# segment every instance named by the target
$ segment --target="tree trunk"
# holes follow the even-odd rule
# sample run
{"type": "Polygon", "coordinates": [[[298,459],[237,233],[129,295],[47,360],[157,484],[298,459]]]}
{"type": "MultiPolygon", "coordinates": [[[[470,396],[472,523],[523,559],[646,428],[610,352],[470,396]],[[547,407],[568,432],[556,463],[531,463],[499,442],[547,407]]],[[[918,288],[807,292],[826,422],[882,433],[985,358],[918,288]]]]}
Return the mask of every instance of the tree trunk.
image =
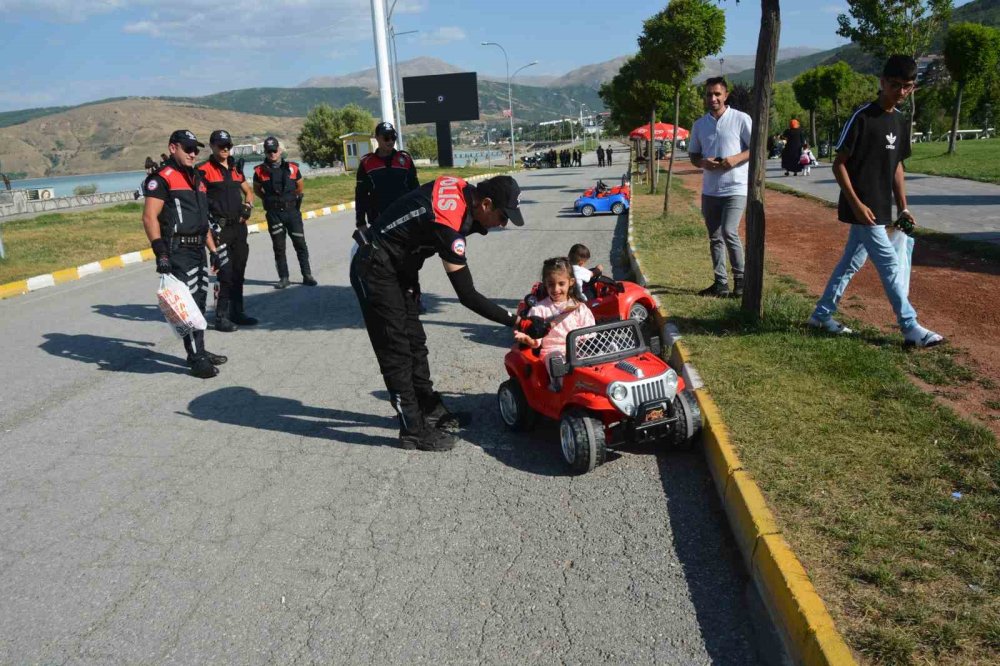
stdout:
{"type": "Polygon", "coordinates": [[[669,208],[671,185],[675,154],[676,154],[677,130],[679,122],[680,89],[679,85],[675,91],[675,105],[673,121],[674,129],[674,136],[672,139],[672,145],[670,158],[667,175],[663,211],[665,215],[669,212],[669,208]]]}
{"type": "Polygon", "coordinates": [[[956,146],[955,145],[959,123],[962,99],[965,85],[965,83],[959,83],[950,136],[947,154],[954,154],[956,146]]]}
{"type": "Polygon", "coordinates": [[[655,157],[655,106],[650,109],[649,139],[648,160],[648,174],[650,186],[650,194],[655,194],[656,189],[657,165],[655,157]]]}
{"type": "Polygon", "coordinates": [[[754,118],[750,148],[749,181],[746,218],[747,222],[747,241],[746,264],[742,309],[758,318],[762,315],[765,239],[764,185],[766,174],[766,148],[769,129],[768,119],[775,76],[775,65],[780,34],[780,0],[761,0],[762,15],[757,49],[753,91],[754,101],[753,108],[754,118]]]}
{"type": "Polygon", "coordinates": [[[835,127],[839,128],[843,127],[842,126],[839,121],[839,102],[835,97],[832,101],[833,103],[835,118],[835,127]]]}
{"type": "Polygon", "coordinates": [[[811,133],[811,140],[812,138],[811,147],[817,152],[815,153],[818,157],[817,133],[816,126],[816,120],[815,109],[810,109],[809,113],[811,133]]]}

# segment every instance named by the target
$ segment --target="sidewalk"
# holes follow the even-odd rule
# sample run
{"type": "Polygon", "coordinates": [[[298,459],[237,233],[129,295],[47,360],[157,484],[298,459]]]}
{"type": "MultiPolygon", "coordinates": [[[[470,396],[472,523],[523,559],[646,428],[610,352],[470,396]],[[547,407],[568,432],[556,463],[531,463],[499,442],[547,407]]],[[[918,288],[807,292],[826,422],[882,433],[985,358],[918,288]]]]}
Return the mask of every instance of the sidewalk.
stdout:
{"type": "MultiPolygon", "coordinates": [[[[1000,186],[962,179],[908,173],[906,177],[907,202],[919,225],[937,231],[956,235],[964,239],[1000,244],[1000,186]]],[[[777,160],[767,160],[767,181],[789,187],[835,203],[838,199],[839,189],[831,170],[831,165],[825,163],[813,168],[810,176],[785,176],[777,160]]]]}

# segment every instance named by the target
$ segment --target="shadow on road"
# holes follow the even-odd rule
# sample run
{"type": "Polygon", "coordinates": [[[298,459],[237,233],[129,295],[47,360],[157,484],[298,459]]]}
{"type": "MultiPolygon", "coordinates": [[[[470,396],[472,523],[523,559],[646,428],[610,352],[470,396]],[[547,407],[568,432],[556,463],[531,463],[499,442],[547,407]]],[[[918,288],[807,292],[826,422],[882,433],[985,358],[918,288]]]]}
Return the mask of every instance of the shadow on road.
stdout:
{"type": "Polygon", "coordinates": [[[151,342],[83,334],[48,333],[43,335],[45,341],[38,347],[54,356],[81,362],[95,364],[100,370],[141,374],[151,374],[164,373],[185,374],[189,371],[184,356],[167,355],[150,349],[156,345],[151,342]]]}
{"type": "Polygon", "coordinates": [[[129,321],[164,321],[163,316],[158,306],[154,304],[136,304],[131,304],[114,305],[108,304],[97,304],[91,306],[94,313],[112,318],[129,321]]]}
{"type": "Polygon", "coordinates": [[[309,406],[295,399],[262,395],[255,390],[245,387],[225,387],[199,396],[188,404],[188,412],[182,414],[201,421],[208,421],[348,443],[375,446],[397,446],[397,438],[374,435],[354,431],[359,428],[373,428],[386,429],[395,433],[398,428],[395,418],[366,414],[331,408],[309,406]]]}

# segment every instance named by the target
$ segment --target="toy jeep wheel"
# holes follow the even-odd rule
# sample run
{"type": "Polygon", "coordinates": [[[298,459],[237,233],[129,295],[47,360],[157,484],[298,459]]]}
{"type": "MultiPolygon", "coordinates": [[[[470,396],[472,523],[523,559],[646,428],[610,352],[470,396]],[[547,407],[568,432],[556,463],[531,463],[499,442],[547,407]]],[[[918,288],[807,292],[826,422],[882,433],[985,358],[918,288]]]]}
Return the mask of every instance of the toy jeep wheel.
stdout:
{"type": "Polygon", "coordinates": [[[585,217],[589,217],[593,215],[595,211],[595,207],[590,204],[585,204],[581,209],[581,214],[585,217]]]}
{"type": "Polygon", "coordinates": [[[625,208],[624,204],[621,202],[617,202],[612,206],[611,211],[616,215],[620,215],[624,212],[625,208]]]}
{"type": "Polygon", "coordinates": [[[699,406],[692,392],[687,390],[677,393],[672,405],[673,411],[678,417],[673,439],[675,446],[685,450],[692,450],[701,434],[702,420],[699,406]]]}
{"type": "Polygon", "coordinates": [[[515,431],[528,430],[535,424],[536,414],[528,404],[520,385],[514,379],[509,379],[500,385],[498,392],[498,403],[501,417],[507,427],[515,431]]]}
{"type": "Polygon", "coordinates": [[[606,461],[606,447],[604,426],[601,421],[580,410],[570,410],[563,415],[560,421],[560,440],[563,457],[575,473],[585,473],[591,471],[606,461]]]}

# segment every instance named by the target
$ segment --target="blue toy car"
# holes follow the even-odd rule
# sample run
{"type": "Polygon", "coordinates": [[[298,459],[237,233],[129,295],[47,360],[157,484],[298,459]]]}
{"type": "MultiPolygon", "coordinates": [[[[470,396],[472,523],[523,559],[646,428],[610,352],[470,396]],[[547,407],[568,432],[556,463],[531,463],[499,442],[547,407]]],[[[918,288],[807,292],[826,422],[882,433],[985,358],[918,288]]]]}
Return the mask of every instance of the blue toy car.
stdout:
{"type": "Polygon", "coordinates": [[[628,183],[623,180],[623,184],[609,189],[602,181],[598,181],[596,186],[587,190],[574,201],[574,210],[587,218],[597,212],[608,212],[619,215],[626,211],[630,204],[630,188],[628,183]]]}

